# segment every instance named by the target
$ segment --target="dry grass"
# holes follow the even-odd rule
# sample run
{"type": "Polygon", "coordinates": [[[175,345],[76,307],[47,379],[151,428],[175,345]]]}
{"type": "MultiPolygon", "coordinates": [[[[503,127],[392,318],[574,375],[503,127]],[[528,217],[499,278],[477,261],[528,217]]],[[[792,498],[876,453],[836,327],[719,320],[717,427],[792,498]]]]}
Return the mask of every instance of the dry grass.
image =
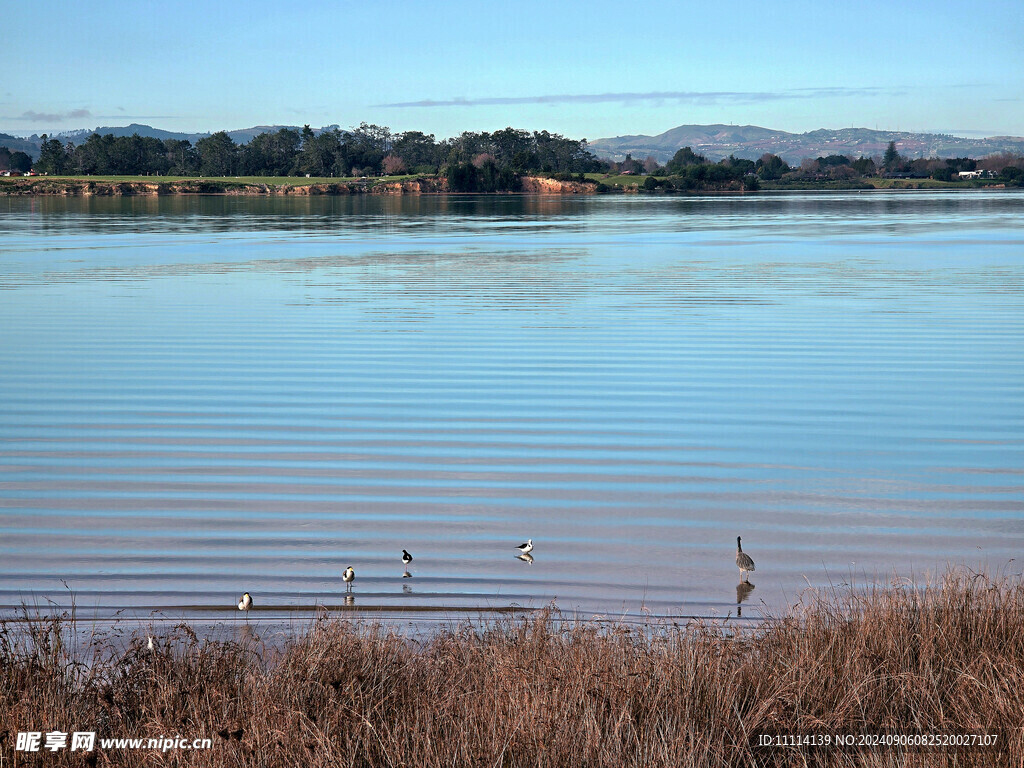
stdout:
{"type": "Polygon", "coordinates": [[[410,640],[382,628],[355,627],[343,621],[321,621],[284,648],[273,650],[252,642],[213,642],[199,639],[183,624],[153,653],[137,638],[124,653],[100,637],[76,647],[67,645],[69,619],[35,619],[7,625],[0,635],[0,764],[79,765],[340,766],[687,766],[822,765],[915,766],[1024,764],[1024,588],[1019,578],[992,579],[958,570],[931,587],[896,586],[860,593],[849,590],[811,595],[788,616],[734,636],[722,624],[611,629],[562,620],[553,614],[434,633],[410,640]],[[80,753],[14,754],[14,733],[49,729],[98,731],[100,737],[211,736],[214,748],[203,752],[95,751],[89,764],[80,753]],[[786,735],[999,733],[1000,749],[931,750],[806,748],[758,750],[750,741],[765,733],[786,735]]]}

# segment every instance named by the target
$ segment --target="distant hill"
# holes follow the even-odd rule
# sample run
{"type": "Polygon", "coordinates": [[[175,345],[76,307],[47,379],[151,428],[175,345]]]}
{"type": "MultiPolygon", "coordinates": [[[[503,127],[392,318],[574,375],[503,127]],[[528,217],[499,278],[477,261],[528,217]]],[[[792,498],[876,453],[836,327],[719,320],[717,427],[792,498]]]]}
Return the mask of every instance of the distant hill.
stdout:
{"type": "Polygon", "coordinates": [[[21,138],[2,133],[0,133],[0,146],[6,147],[12,152],[20,151],[27,154],[35,160],[38,156],[41,143],[38,137],[21,138]]]}
{"type": "MultiPolygon", "coordinates": [[[[265,133],[275,133],[283,129],[293,130],[301,133],[303,126],[281,125],[275,125],[271,126],[257,126],[250,128],[227,131],[228,135],[238,144],[246,144],[258,135],[265,133]]],[[[340,128],[337,124],[312,129],[315,134],[340,128]]]]}
{"type": "Polygon", "coordinates": [[[964,138],[950,135],[881,131],[860,128],[822,129],[800,134],[754,126],[719,125],[682,125],[655,136],[638,135],[599,139],[588,142],[589,149],[600,157],[622,160],[628,152],[637,160],[652,156],[663,163],[670,159],[678,149],[688,146],[695,152],[716,161],[731,154],[741,158],[756,159],[766,153],[776,154],[791,164],[799,163],[803,159],[842,153],[853,157],[882,155],[890,141],[895,141],[900,154],[910,157],[981,157],[1000,152],[1024,153],[1024,137],[964,138]]]}
{"type": "MultiPolygon", "coordinates": [[[[84,136],[79,137],[83,141],[92,133],[103,135],[111,134],[118,137],[131,136],[137,134],[142,137],[149,137],[164,140],[168,139],[193,141],[209,134],[192,134],[168,131],[141,124],[133,123],[127,126],[115,127],[98,127],[93,130],[84,132],[84,136]]],[[[66,134],[59,134],[58,137],[63,139],[66,134]]],[[[83,131],[74,131],[79,136],[83,131]]]]}
{"type": "MultiPolygon", "coordinates": [[[[122,127],[99,127],[90,131],[75,131],[70,134],[60,134],[61,139],[65,137],[73,141],[76,136],[83,142],[92,132],[102,135],[111,134],[115,136],[131,136],[136,134],[140,136],[157,138],[161,140],[171,139],[180,140],[187,140],[193,143],[212,134],[209,133],[190,133],[172,132],[154,128],[148,125],[134,124],[122,127]]],[[[225,131],[237,145],[247,143],[257,136],[266,133],[275,133],[283,128],[301,132],[303,126],[279,125],[265,125],[225,131]]],[[[312,129],[318,134],[323,131],[338,128],[337,124],[322,128],[312,129]]]]}

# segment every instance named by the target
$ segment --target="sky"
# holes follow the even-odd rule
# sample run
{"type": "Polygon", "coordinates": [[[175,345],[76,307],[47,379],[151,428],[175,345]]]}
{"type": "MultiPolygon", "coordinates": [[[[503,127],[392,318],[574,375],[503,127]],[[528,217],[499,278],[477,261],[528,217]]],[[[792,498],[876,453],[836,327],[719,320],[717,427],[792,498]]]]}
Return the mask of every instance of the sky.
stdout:
{"type": "Polygon", "coordinates": [[[263,0],[74,1],[36,0],[6,4],[0,65],[0,132],[25,134],[141,123],[171,131],[204,132],[268,125],[355,126],[363,122],[389,126],[395,132],[420,130],[444,139],[464,131],[491,131],[506,127],[557,132],[576,139],[660,133],[681,124],[748,124],[795,132],[827,128],[858,127],[977,136],[1024,134],[1024,1],[967,3],[963,0],[751,1],[622,3],[519,0],[503,4],[464,0],[282,3],[263,0]]]}

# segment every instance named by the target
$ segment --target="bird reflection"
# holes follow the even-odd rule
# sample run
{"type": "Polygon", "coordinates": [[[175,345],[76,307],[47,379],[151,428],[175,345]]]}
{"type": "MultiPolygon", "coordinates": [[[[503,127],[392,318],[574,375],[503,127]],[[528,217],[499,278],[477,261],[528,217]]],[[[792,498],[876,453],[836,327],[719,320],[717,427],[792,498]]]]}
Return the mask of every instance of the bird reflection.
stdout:
{"type": "Polygon", "coordinates": [[[737,603],[739,604],[747,600],[747,599],[756,586],[748,581],[741,581],[736,588],[737,603]]]}
{"type": "Polygon", "coordinates": [[[346,606],[353,606],[355,603],[355,596],[350,593],[344,596],[344,602],[346,606]]]}
{"type": "Polygon", "coordinates": [[[402,578],[411,578],[412,574],[407,570],[402,574],[402,578]]]}
{"type": "Polygon", "coordinates": [[[527,552],[516,556],[516,558],[522,561],[532,565],[534,562],[534,557],[527,552]]]}
{"type": "Polygon", "coordinates": [[[404,594],[412,594],[413,591],[410,585],[406,584],[402,584],[402,589],[404,594]]]}
{"type": "Polygon", "coordinates": [[[742,609],[741,605],[749,596],[756,586],[748,581],[742,581],[736,586],[737,610],[737,617],[742,617],[742,609]]]}

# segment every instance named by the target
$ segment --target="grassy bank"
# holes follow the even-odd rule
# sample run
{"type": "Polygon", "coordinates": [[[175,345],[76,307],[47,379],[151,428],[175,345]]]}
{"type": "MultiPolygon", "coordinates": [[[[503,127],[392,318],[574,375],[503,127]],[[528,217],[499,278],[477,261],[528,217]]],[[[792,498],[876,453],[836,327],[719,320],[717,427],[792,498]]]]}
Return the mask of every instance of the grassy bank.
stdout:
{"type": "Polygon", "coordinates": [[[315,195],[341,195],[383,192],[401,193],[414,191],[437,192],[442,180],[423,177],[400,176],[367,178],[246,177],[110,176],[37,176],[0,179],[0,196],[29,195],[86,196],[132,196],[194,194],[263,195],[284,194],[315,195]]]}
{"type": "MultiPolygon", "coordinates": [[[[878,189],[915,190],[958,190],[1003,189],[1006,185],[994,179],[976,180],[941,181],[928,178],[922,179],[894,179],[875,176],[840,180],[759,180],[759,189],[766,191],[853,191],[878,189]]],[[[589,173],[585,176],[590,180],[604,185],[615,191],[646,191],[643,186],[649,177],[633,175],[616,175],[589,173]]],[[[683,189],[670,190],[670,193],[687,194],[700,194],[726,191],[722,189],[715,190],[714,185],[706,189],[687,190],[683,189]]],[[[657,182],[674,182],[672,177],[656,176],[652,178],[657,182]]]]}
{"type": "Polygon", "coordinates": [[[312,184],[355,183],[359,182],[374,183],[401,181],[418,178],[417,176],[408,175],[380,177],[316,177],[292,176],[178,176],[130,175],[70,175],[66,176],[48,175],[49,176],[17,177],[1,180],[5,183],[20,181],[42,182],[46,181],[67,182],[132,183],[173,183],[202,181],[225,184],[288,186],[302,186],[312,184]]]}
{"type": "Polygon", "coordinates": [[[380,766],[498,766],[951,765],[1020,765],[1024,757],[1024,590],[1019,578],[996,580],[957,571],[930,588],[893,587],[860,594],[849,591],[812,596],[788,616],[736,634],[726,624],[603,629],[550,615],[435,633],[411,640],[380,628],[355,627],[343,621],[322,621],[281,649],[266,648],[255,639],[238,642],[203,641],[182,625],[150,652],[142,639],[99,638],[77,647],[68,642],[67,618],[8,623],[0,634],[0,744],[5,759],[40,765],[380,766]],[[125,749],[93,752],[88,764],[80,753],[13,753],[15,733],[50,729],[96,731],[103,737],[212,737],[212,750],[161,754],[125,749]],[[934,749],[803,747],[757,748],[758,736],[913,735],[997,733],[999,748],[934,749]]]}

